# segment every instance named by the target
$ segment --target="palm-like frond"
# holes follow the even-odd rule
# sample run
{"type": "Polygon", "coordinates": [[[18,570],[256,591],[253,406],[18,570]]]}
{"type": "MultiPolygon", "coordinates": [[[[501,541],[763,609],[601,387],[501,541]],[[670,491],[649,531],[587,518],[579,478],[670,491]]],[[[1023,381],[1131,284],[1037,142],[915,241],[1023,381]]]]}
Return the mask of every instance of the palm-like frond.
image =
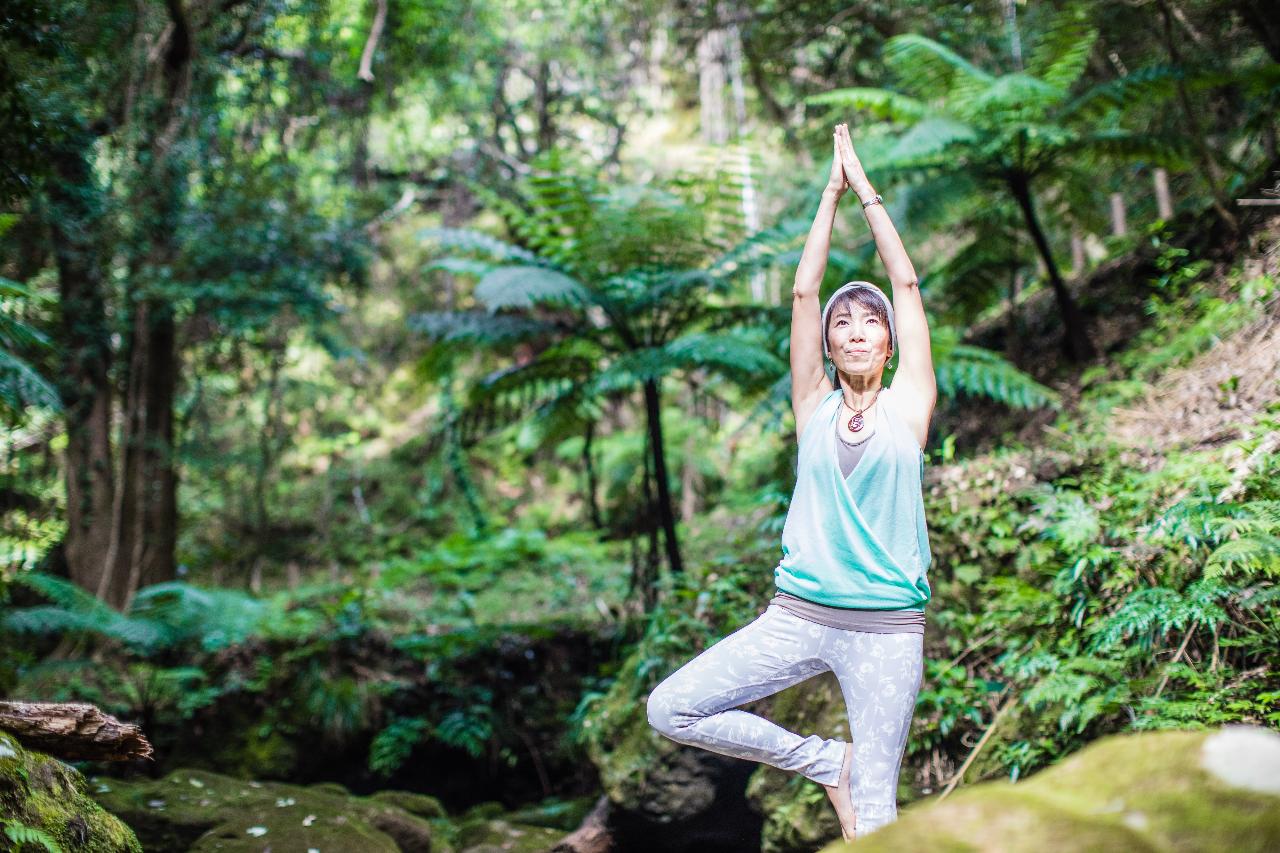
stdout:
{"type": "Polygon", "coordinates": [[[19,572],[13,581],[28,587],[51,601],[50,605],[31,607],[11,611],[3,619],[3,626],[10,631],[40,634],[54,634],[71,633],[103,636],[142,650],[156,649],[165,645],[172,639],[164,627],[144,618],[132,618],[116,611],[92,594],[68,580],[36,572],[19,572]]]}
{"type": "Polygon", "coordinates": [[[562,329],[553,322],[516,314],[493,314],[487,311],[449,312],[422,312],[410,317],[407,323],[410,329],[421,332],[430,339],[441,342],[466,342],[491,345],[510,344],[543,336],[562,329]]]}
{"type": "Polygon", "coordinates": [[[986,397],[1016,408],[1031,409],[1059,405],[1060,395],[1020,371],[997,353],[977,347],[957,343],[936,360],[935,369],[940,393],[952,396],[964,393],[986,397]]]}
{"type": "Polygon", "coordinates": [[[1121,111],[1135,104],[1166,99],[1173,93],[1179,80],[1187,78],[1185,72],[1181,69],[1169,66],[1153,66],[1136,70],[1123,77],[1094,86],[1067,103],[1058,114],[1060,120],[1094,121],[1113,111],[1121,111]]]}
{"type": "Polygon", "coordinates": [[[945,96],[956,88],[982,87],[991,83],[993,77],[949,48],[929,38],[915,34],[903,34],[889,38],[884,47],[884,61],[906,90],[925,100],[945,96]]]}
{"type": "Polygon", "coordinates": [[[477,285],[474,296],[487,306],[492,313],[506,309],[525,309],[540,305],[565,306],[579,307],[592,302],[592,292],[580,282],[556,270],[541,266],[503,266],[486,274],[477,285]]]}
{"type": "Polygon", "coordinates": [[[885,168],[894,169],[930,168],[944,163],[950,149],[972,143],[976,140],[977,134],[972,126],[962,121],[938,115],[926,118],[918,122],[900,136],[889,150],[886,157],[879,161],[885,168]]]}
{"type": "Polygon", "coordinates": [[[998,77],[982,88],[975,88],[969,97],[951,99],[950,105],[967,121],[990,127],[997,127],[1023,121],[1036,121],[1047,115],[1061,100],[1063,91],[1031,75],[1022,73],[1010,73],[998,77]]]}
{"type": "Polygon", "coordinates": [[[931,111],[927,104],[915,98],[887,89],[864,87],[850,87],[812,95],[805,99],[808,104],[842,107],[864,110],[881,119],[898,122],[912,122],[925,118],[931,111]]]}
{"type": "Polygon", "coordinates": [[[1089,154],[1099,158],[1113,161],[1150,163],[1164,165],[1170,168],[1184,168],[1190,163],[1186,144],[1181,141],[1116,129],[1097,131],[1081,135],[1063,144],[1062,151],[1089,154]]]}
{"type": "Polygon", "coordinates": [[[17,413],[29,406],[38,406],[57,411],[62,408],[60,396],[54,386],[35,370],[31,364],[15,355],[0,349],[0,403],[17,413]]]}
{"type": "Polygon", "coordinates": [[[1035,43],[1027,58],[1026,68],[1028,72],[1063,93],[1068,92],[1084,72],[1088,58],[1097,40],[1097,31],[1089,22],[1088,16],[1082,7],[1070,12],[1057,15],[1035,43]]]}
{"type": "Polygon", "coordinates": [[[269,610],[266,603],[246,593],[228,589],[205,589],[181,582],[167,582],[144,588],[135,596],[129,615],[134,619],[144,619],[155,625],[163,625],[170,643],[198,641],[206,651],[220,649],[243,641],[261,628],[269,610]]]}
{"type": "Polygon", "coordinates": [[[434,242],[445,248],[457,249],[482,255],[495,261],[536,263],[540,261],[536,254],[524,248],[501,240],[486,233],[469,229],[445,228],[420,229],[418,236],[420,240],[434,242]]]}

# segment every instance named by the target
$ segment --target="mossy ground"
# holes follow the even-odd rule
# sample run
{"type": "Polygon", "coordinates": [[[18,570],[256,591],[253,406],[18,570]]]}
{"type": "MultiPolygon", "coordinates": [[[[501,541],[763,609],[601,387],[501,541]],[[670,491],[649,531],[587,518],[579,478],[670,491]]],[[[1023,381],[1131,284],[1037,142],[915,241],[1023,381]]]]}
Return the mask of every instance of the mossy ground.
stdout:
{"type": "MultiPolygon", "coordinates": [[[[1171,731],[1110,736],[1056,765],[1019,783],[987,782],[956,793],[944,801],[928,800],[902,811],[897,822],[855,842],[859,853],[931,851],[995,851],[1052,853],[1093,850],[1158,851],[1227,851],[1247,853],[1280,849],[1280,797],[1231,786],[1202,769],[1201,754],[1208,732],[1171,731]]],[[[842,841],[823,849],[830,851],[844,850],[842,841]]]]}
{"type": "Polygon", "coordinates": [[[98,805],[89,795],[85,779],[77,770],[49,756],[22,748],[12,736],[0,732],[0,819],[19,823],[43,831],[66,851],[78,853],[140,853],[143,849],[130,827],[98,805]]]}
{"type": "Polygon", "coordinates": [[[437,812],[438,804],[428,798],[410,794],[412,802],[384,797],[355,797],[336,785],[299,786],[272,782],[243,781],[200,770],[178,770],[158,780],[137,781],[97,778],[92,790],[100,803],[132,825],[150,853],[173,851],[262,851],[269,848],[274,853],[305,853],[309,850],[370,853],[441,849],[433,840],[442,831],[418,814],[437,812]],[[406,809],[411,805],[418,815],[406,809]]]}

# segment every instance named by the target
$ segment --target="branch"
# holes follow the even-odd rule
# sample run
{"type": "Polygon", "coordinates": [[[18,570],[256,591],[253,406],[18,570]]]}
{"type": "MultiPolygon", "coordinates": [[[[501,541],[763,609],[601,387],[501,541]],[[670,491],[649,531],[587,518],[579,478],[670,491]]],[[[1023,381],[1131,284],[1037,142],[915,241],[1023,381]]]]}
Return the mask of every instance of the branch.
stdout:
{"type": "Polygon", "coordinates": [[[152,757],[152,747],[138,726],[122,723],[91,705],[75,703],[32,703],[0,701],[0,728],[12,733],[26,746],[62,759],[119,761],[152,757]]]}
{"type": "Polygon", "coordinates": [[[385,24],[387,13],[387,0],[376,0],[377,5],[370,33],[363,51],[357,77],[366,82],[371,82],[375,79],[371,68],[374,54],[383,29],[385,24]]]}

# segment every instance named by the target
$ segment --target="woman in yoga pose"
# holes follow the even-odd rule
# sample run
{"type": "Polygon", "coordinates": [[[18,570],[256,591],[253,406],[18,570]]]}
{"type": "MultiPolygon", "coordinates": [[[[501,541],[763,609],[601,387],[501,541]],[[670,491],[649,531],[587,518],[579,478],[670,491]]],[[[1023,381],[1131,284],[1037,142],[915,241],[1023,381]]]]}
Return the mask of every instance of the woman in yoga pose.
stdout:
{"type": "Polygon", "coordinates": [[[835,130],[833,164],[794,279],[790,349],[792,401],[799,446],[797,480],[782,535],[782,558],[774,573],[777,592],[761,616],[697,656],[659,685],[648,698],[648,722],[671,740],[797,772],[824,785],[848,841],[896,820],[898,775],[923,670],[924,606],[931,596],[926,574],[930,561],[922,498],[923,450],[937,395],[928,330],[915,272],[896,230],[858,160],[845,124],[835,130]],[[835,674],[843,693],[852,743],[796,734],[738,707],[829,670],[835,674]],[[838,203],[849,189],[858,197],[894,294],[892,305],[878,286],[852,281],[838,289],[819,312],[819,289],[827,264],[832,226],[838,203]],[[883,372],[895,354],[900,358],[891,388],[882,387],[883,372]],[[824,367],[824,356],[832,360],[836,377],[834,386],[824,367]]]}

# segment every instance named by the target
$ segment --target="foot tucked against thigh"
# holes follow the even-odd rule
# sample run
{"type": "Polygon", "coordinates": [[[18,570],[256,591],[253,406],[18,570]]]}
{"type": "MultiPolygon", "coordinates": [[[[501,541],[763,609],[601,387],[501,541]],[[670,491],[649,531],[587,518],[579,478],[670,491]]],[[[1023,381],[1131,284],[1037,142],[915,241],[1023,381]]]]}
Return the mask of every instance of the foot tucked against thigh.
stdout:
{"type": "Polygon", "coordinates": [[[816,736],[800,737],[757,715],[736,709],[741,705],[772,694],[829,669],[820,654],[823,632],[833,630],[811,625],[773,605],[756,620],[707,649],[660,684],[649,696],[647,714],[650,725],[663,735],[677,742],[797,772],[823,784],[833,783],[841,770],[843,744],[816,736]]]}

